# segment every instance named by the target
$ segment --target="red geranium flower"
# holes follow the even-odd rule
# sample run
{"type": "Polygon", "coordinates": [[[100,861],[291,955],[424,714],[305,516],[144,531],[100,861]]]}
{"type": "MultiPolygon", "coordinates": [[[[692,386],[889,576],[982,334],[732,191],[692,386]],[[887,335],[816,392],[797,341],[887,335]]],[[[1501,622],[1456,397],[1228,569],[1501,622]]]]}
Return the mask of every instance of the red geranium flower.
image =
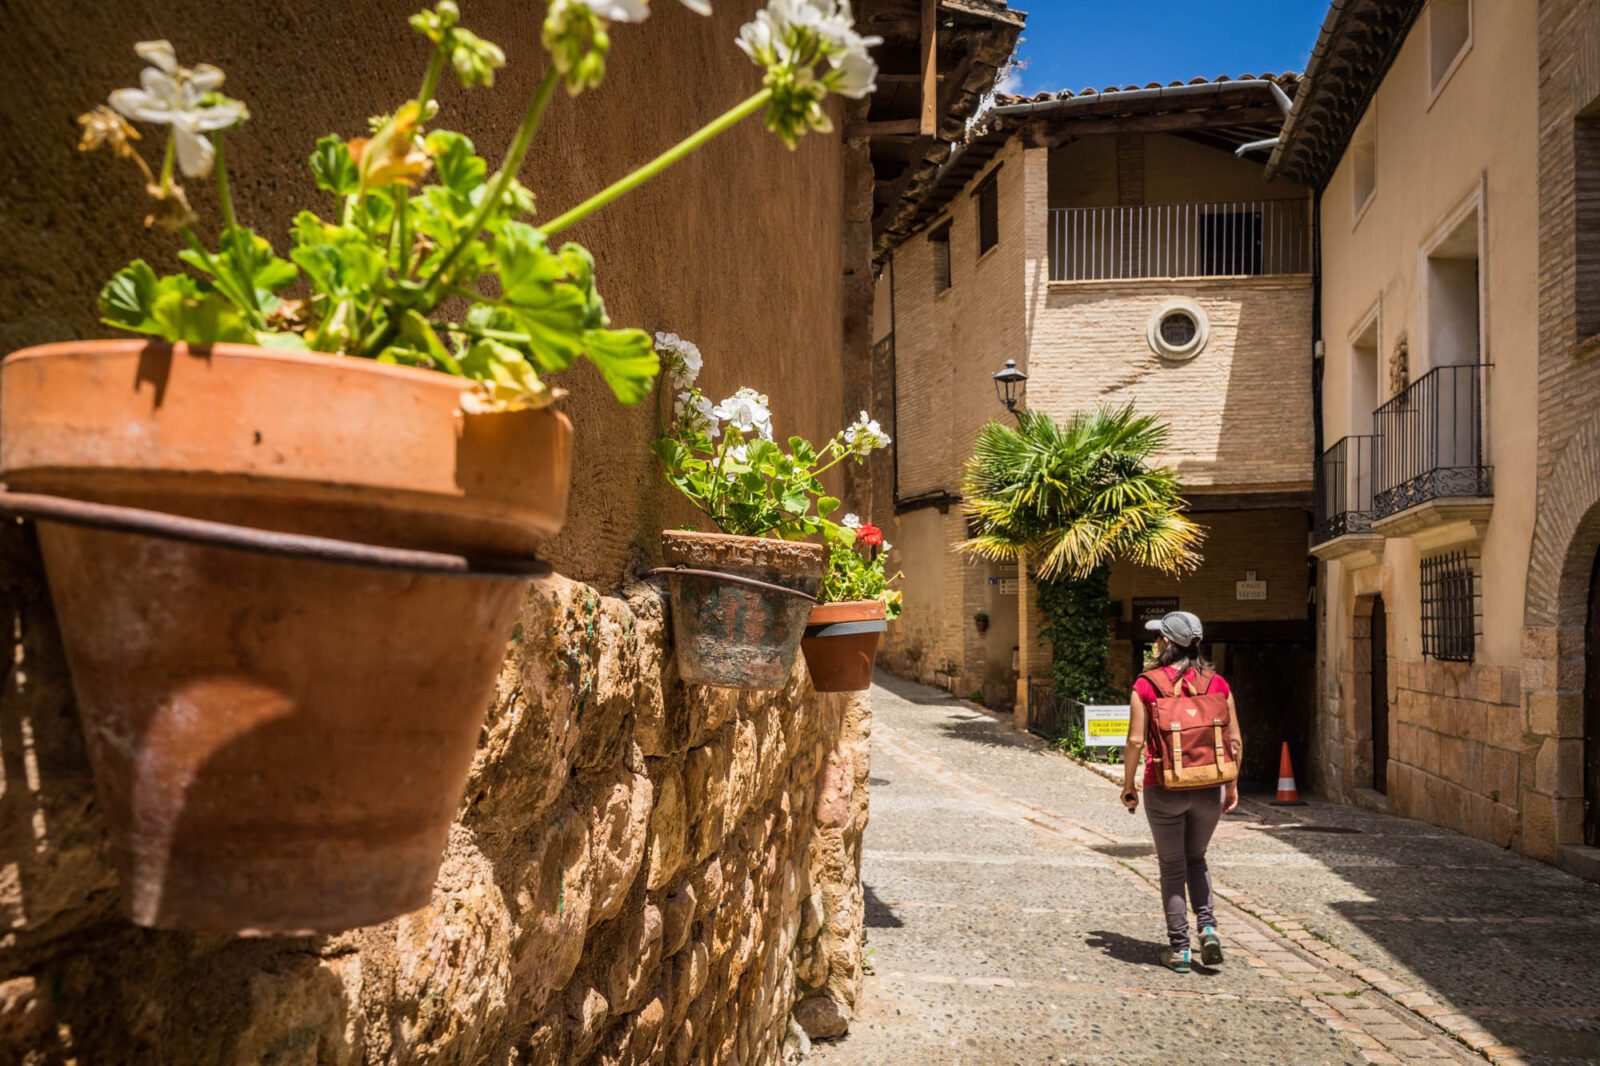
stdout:
{"type": "Polygon", "coordinates": [[[877,547],[882,545],[884,538],[882,530],[874,525],[864,523],[857,530],[857,540],[861,543],[871,547],[877,547]]]}

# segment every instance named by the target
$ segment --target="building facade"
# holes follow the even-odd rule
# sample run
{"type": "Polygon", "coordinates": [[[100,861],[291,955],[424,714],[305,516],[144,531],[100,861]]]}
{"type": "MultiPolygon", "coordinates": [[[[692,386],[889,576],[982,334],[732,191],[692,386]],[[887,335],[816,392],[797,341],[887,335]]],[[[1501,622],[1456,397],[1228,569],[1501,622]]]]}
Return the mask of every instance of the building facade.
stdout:
{"type": "Polygon", "coordinates": [[[1276,774],[1276,740],[1309,734],[1312,666],[1305,546],[1311,507],[1311,203],[1307,190],[1293,181],[1265,182],[1260,159],[1240,159],[1235,149],[1277,131],[1294,79],[1289,76],[1000,100],[983,131],[968,140],[920,205],[917,226],[891,248],[880,277],[874,331],[892,359],[896,425],[894,542],[907,577],[905,609],[884,652],[891,667],[997,704],[1024,705],[1028,680],[1049,678],[1049,652],[1030,604],[1030,583],[1012,567],[966,559],[952,547],[966,535],[959,494],[962,467],[983,424],[1006,415],[990,378],[1009,359],[1028,373],[1024,405],[1062,420],[1097,407],[1131,405],[1172,425],[1172,437],[1161,460],[1174,466],[1208,539],[1201,570],[1177,579],[1121,564],[1113,569],[1113,663],[1119,682],[1129,682],[1144,654],[1142,614],[1182,606],[1208,620],[1208,653],[1270,712],[1251,762],[1262,775],[1276,774]]]}
{"type": "Polygon", "coordinates": [[[1585,639],[1599,527],[1594,405],[1600,383],[1583,343],[1600,324],[1585,319],[1583,226],[1589,109],[1600,89],[1585,58],[1600,27],[1593,5],[1436,0],[1426,4],[1344,3],[1329,14],[1270,169],[1318,188],[1320,245],[1319,506],[1312,550],[1319,562],[1319,698],[1313,781],[1331,796],[1444,825],[1575,868],[1600,869],[1582,845],[1592,843],[1596,771],[1584,784],[1585,639]]]}

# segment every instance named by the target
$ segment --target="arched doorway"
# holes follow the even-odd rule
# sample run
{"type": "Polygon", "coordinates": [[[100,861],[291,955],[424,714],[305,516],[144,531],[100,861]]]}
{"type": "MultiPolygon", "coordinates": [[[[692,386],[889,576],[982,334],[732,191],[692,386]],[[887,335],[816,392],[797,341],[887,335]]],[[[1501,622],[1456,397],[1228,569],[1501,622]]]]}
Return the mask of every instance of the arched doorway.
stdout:
{"type": "Polygon", "coordinates": [[[1600,554],[1598,554],[1591,570],[1587,608],[1585,638],[1584,742],[1583,842],[1590,847],[1600,847],[1600,554]]]}
{"type": "Polygon", "coordinates": [[[1387,680],[1387,630],[1385,609],[1382,596],[1374,597],[1370,622],[1370,642],[1372,666],[1370,676],[1370,699],[1371,715],[1373,788],[1379,793],[1387,794],[1390,732],[1390,715],[1387,680]]]}

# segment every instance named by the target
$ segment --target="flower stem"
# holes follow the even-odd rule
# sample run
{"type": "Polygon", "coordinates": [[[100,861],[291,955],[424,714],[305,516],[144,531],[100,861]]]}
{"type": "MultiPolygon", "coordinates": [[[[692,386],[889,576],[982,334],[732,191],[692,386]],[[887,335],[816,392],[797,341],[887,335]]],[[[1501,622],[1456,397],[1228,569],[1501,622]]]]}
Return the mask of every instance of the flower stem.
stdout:
{"type": "Polygon", "coordinates": [[[393,215],[391,226],[390,256],[392,265],[397,277],[405,277],[409,270],[410,245],[411,239],[409,226],[408,209],[409,198],[403,186],[397,183],[391,189],[391,199],[393,215]]]}
{"type": "Polygon", "coordinates": [[[160,176],[159,185],[162,195],[166,194],[170,188],[176,159],[176,137],[173,133],[169,138],[167,143],[160,176]]]}
{"type": "Polygon", "coordinates": [[[540,83],[496,178],[458,241],[441,259],[429,288],[432,295],[438,287],[445,285],[449,269],[468,243],[476,239],[489,215],[497,206],[520,166],[540,124],[547,104],[561,76],[552,64],[540,83]]]}
{"type": "Polygon", "coordinates": [[[652,178],[765,105],[771,97],[771,89],[763,89],[644,165],[572,209],[540,227],[547,237],[577,222],[652,178]]]}
{"type": "Polygon", "coordinates": [[[234,255],[228,256],[230,265],[238,272],[235,281],[248,301],[248,307],[254,312],[259,312],[259,303],[256,298],[253,279],[239,269],[238,254],[243,237],[239,233],[226,164],[223,133],[219,130],[211,136],[215,152],[214,161],[214,171],[217,183],[219,204],[224,224],[224,238],[226,243],[232,245],[234,255]]]}
{"type": "Polygon", "coordinates": [[[449,40],[448,31],[445,40],[440,42],[430,60],[417,100],[424,113],[435,94],[443,69],[446,58],[446,44],[449,40]]]}
{"type": "Polygon", "coordinates": [[[258,309],[238,291],[236,282],[225,273],[221,266],[200,241],[190,226],[184,226],[180,233],[211,274],[217,288],[249,318],[254,328],[261,329],[265,328],[265,323],[258,309]]]}

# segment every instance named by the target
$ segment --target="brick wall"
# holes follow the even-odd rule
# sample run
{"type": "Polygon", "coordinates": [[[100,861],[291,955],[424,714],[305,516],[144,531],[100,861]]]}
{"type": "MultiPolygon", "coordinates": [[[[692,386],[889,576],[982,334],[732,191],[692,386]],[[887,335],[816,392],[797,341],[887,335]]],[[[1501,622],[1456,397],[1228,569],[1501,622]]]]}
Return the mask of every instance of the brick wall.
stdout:
{"type": "Polygon", "coordinates": [[[1028,352],[1028,400],[1030,409],[1048,411],[1060,419],[1093,406],[1133,403],[1141,413],[1157,415],[1172,426],[1171,443],[1160,458],[1175,465],[1186,488],[1253,490],[1309,488],[1311,483],[1310,334],[1311,287],[1308,277],[1215,278],[1052,283],[1036,308],[1028,352]],[[1173,297],[1192,298],[1210,320],[1210,338],[1191,360],[1176,362],[1160,357],[1148,344],[1147,330],[1151,316],[1173,297]]]}
{"type": "MultiPolygon", "coordinates": [[[[1594,151],[1593,113],[1600,96],[1600,5],[1591,0],[1541,0],[1537,8],[1540,57],[1538,175],[1539,235],[1538,502],[1527,584],[1523,660],[1527,731],[1523,739],[1523,847],[1535,855],[1576,868],[1583,838],[1584,634],[1588,585],[1600,546],[1600,381],[1600,323],[1580,311],[1581,294],[1600,290],[1600,259],[1593,252],[1600,235],[1594,166],[1580,166],[1594,151]]],[[[1600,876],[1600,860],[1590,858],[1587,873],[1600,876]]]]}

